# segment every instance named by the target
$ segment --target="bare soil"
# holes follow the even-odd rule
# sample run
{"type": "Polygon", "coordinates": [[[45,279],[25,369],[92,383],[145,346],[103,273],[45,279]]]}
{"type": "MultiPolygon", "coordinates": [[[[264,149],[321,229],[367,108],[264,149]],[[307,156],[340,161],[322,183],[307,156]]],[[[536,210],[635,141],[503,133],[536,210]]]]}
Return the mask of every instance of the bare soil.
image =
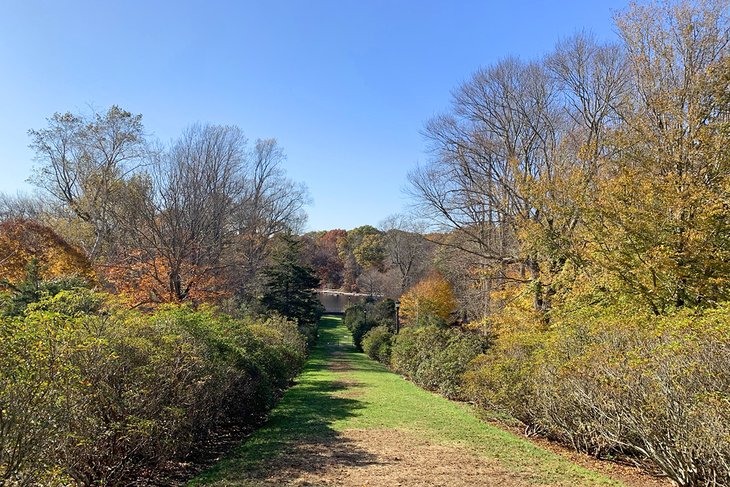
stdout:
{"type": "Polygon", "coordinates": [[[447,486],[462,487],[482,485],[496,485],[511,487],[532,485],[528,477],[506,471],[466,449],[434,444],[403,431],[387,429],[349,429],[330,439],[315,443],[302,443],[273,459],[255,478],[263,485],[310,486],[409,486],[418,487],[447,486]]]}

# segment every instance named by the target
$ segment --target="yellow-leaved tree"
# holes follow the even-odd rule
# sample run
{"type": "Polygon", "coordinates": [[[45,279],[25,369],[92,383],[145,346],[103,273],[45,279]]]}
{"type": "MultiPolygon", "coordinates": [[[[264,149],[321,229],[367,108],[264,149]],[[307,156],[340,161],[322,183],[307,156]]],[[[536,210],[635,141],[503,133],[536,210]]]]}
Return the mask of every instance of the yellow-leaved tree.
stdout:
{"type": "Polygon", "coordinates": [[[727,50],[726,10],[718,3],[712,8],[699,8],[687,2],[672,7],[653,5],[631,8],[617,18],[617,25],[624,40],[629,65],[636,75],[633,81],[637,96],[629,98],[619,113],[622,123],[608,134],[605,160],[595,186],[594,197],[588,200],[582,212],[586,256],[598,270],[591,274],[606,274],[616,280],[613,288],[621,294],[638,298],[656,314],[664,314],[683,307],[712,307],[730,298],[730,249],[727,244],[730,155],[727,144],[730,68],[727,50]]]}
{"type": "Polygon", "coordinates": [[[449,323],[452,314],[458,305],[451,285],[441,274],[432,274],[422,280],[401,297],[401,313],[403,323],[413,325],[444,322],[449,323]]]}
{"type": "Polygon", "coordinates": [[[14,219],[0,223],[0,282],[7,286],[12,286],[24,280],[29,266],[33,263],[38,264],[39,277],[44,280],[48,280],[60,277],[73,276],[89,281],[95,281],[95,273],[89,261],[81,250],[68,243],[51,228],[32,220],[14,219]]]}

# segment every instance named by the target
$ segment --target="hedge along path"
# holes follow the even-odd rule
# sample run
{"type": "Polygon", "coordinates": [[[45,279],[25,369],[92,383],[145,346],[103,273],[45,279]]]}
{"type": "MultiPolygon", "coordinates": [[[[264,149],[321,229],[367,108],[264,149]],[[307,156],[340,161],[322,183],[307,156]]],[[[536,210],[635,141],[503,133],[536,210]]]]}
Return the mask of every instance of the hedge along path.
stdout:
{"type": "Polygon", "coordinates": [[[514,486],[547,485],[567,486],[624,485],[618,482],[574,464],[566,459],[478,419],[469,406],[450,401],[421,389],[354,350],[349,334],[338,317],[324,317],[320,324],[320,338],[297,384],[288,390],[265,424],[230,454],[208,471],[195,478],[189,485],[244,486],[290,485],[295,486],[469,486],[486,485],[514,486]]]}

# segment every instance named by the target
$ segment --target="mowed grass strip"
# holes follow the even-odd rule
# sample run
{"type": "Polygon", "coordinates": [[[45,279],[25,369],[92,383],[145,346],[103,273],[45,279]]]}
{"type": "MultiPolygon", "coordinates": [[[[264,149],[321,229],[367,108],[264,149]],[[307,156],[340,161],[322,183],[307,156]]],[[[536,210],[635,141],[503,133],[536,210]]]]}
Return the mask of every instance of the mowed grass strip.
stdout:
{"type": "Polygon", "coordinates": [[[324,317],[320,324],[320,338],[307,365],[294,386],[288,390],[263,427],[255,432],[230,454],[212,468],[195,478],[189,485],[213,484],[231,486],[259,485],[268,475],[267,469],[276,468],[276,456],[308,444],[327,444],[347,430],[361,429],[397,430],[433,443],[466,449],[533,484],[552,485],[623,485],[618,482],[580,467],[561,457],[480,420],[468,405],[453,402],[423,390],[354,350],[349,334],[338,317],[324,317]]]}

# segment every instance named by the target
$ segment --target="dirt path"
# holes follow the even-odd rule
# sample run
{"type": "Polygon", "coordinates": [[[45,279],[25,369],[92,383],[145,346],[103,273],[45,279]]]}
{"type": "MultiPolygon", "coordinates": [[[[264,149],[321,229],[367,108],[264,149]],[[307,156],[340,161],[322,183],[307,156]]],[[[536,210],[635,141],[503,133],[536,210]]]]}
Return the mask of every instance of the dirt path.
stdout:
{"type": "Polygon", "coordinates": [[[479,457],[467,449],[453,446],[438,445],[405,432],[391,429],[344,430],[335,441],[303,444],[283,453],[268,463],[265,474],[259,477],[261,484],[307,486],[377,486],[473,486],[482,484],[486,481],[505,486],[517,486],[530,485],[529,479],[521,479],[514,473],[506,472],[494,463],[479,457]]]}
{"type": "Polygon", "coordinates": [[[259,486],[463,486],[498,485],[502,486],[561,485],[565,486],[602,485],[660,486],[665,484],[620,468],[596,473],[590,461],[579,464],[477,419],[467,406],[454,403],[419,389],[353,350],[346,332],[337,320],[323,321],[320,342],[298,384],[289,390],[264,427],[255,433],[232,454],[208,472],[193,481],[192,485],[259,486]]]}

